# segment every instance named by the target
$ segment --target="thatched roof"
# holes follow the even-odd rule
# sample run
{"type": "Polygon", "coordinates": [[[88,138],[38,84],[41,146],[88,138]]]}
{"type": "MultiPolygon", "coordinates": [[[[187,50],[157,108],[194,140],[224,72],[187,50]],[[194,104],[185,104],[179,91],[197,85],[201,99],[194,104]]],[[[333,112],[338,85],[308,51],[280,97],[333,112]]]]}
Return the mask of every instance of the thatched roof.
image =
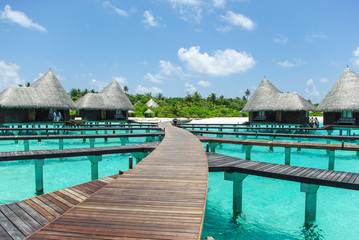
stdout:
{"type": "Polygon", "coordinates": [[[359,76],[355,73],[348,67],[344,71],[331,89],[326,95],[321,102],[317,108],[317,111],[326,112],[341,112],[345,110],[355,111],[359,111],[359,76]]]}
{"type": "Polygon", "coordinates": [[[144,113],[145,114],[150,114],[154,113],[151,109],[147,109],[144,113]]]}
{"type": "Polygon", "coordinates": [[[151,98],[146,104],[148,107],[152,107],[156,108],[160,106],[151,98]]]}
{"type": "Polygon", "coordinates": [[[25,109],[47,109],[51,108],[67,110],[70,109],[74,109],[75,107],[74,103],[52,71],[50,70],[28,87],[16,87],[12,86],[3,91],[0,95],[0,108],[5,108],[12,109],[16,108],[25,109]]]}
{"type": "Polygon", "coordinates": [[[314,111],[315,107],[310,103],[301,97],[296,93],[283,93],[278,90],[270,81],[264,78],[247,103],[241,112],[264,111],[314,111]]]}
{"type": "Polygon", "coordinates": [[[99,93],[88,93],[81,98],[77,100],[75,104],[77,109],[94,110],[135,110],[133,106],[129,100],[116,80],[113,80],[110,84],[99,93]]]}

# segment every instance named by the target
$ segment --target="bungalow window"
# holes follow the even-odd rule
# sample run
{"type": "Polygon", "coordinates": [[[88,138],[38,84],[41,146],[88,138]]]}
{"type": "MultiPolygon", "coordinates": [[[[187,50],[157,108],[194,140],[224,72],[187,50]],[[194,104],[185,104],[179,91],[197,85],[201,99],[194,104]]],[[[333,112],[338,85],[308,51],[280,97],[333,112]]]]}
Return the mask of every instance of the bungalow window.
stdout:
{"type": "Polygon", "coordinates": [[[342,116],[344,118],[352,118],[352,111],[343,111],[342,116]]]}
{"type": "Polygon", "coordinates": [[[259,111],[258,116],[265,116],[265,112],[263,111],[259,111]]]}

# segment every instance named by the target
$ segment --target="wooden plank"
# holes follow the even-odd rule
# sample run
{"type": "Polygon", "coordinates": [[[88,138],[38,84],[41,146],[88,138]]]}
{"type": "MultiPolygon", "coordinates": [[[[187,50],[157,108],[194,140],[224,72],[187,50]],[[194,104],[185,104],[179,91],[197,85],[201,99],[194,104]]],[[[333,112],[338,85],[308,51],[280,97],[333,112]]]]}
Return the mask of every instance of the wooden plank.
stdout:
{"type": "MultiPolygon", "coordinates": [[[[24,238],[25,236],[22,232],[18,231],[14,224],[10,222],[6,216],[0,211],[0,224],[1,226],[8,235],[13,239],[19,240],[24,238]]],[[[2,235],[5,235],[3,232],[2,235]]]]}

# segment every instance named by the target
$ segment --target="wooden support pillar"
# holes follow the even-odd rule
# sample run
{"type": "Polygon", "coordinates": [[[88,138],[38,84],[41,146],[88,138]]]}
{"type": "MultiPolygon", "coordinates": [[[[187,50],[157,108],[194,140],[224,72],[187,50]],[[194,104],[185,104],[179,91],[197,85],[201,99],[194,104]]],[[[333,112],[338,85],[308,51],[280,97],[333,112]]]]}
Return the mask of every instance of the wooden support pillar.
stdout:
{"type": "Polygon", "coordinates": [[[43,182],[43,173],[44,159],[36,159],[34,160],[35,168],[35,192],[38,196],[39,195],[44,193],[43,182]]]}
{"type": "MultiPolygon", "coordinates": [[[[302,150],[301,149],[299,146],[297,149],[298,152],[302,150]]],[[[296,141],[299,143],[301,143],[301,140],[299,139],[296,141]]]]}
{"type": "MultiPolygon", "coordinates": [[[[269,149],[269,151],[273,152],[274,148],[273,150],[273,146],[270,146],[269,149]]],[[[274,139],[274,137],[270,137],[270,141],[273,141],[274,139]]]]}
{"type": "Polygon", "coordinates": [[[94,148],[95,146],[95,138],[89,138],[90,146],[90,148],[94,148]]]}
{"type": "Polygon", "coordinates": [[[243,180],[249,175],[235,172],[234,173],[224,172],[224,179],[229,181],[233,181],[233,209],[234,213],[239,214],[241,214],[243,211],[242,207],[243,191],[243,180]]]}
{"type": "Polygon", "coordinates": [[[327,134],[330,135],[332,135],[333,131],[334,130],[327,130],[327,134]]]}
{"type": "Polygon", "coordinates": [[[131,155],[129,158],[129,169],[132,169],[133,167],[133,158],[131,155]]]}
{"type": "Polygon", "coordinates": [[[150,152],[134,152],[130,154],[136,159],[136,164],[138,164],[143,159],[150,154],[148,153],[150,152]]]}
{"type": "Polygon", "coordinates": [[[285,147],[285,165],[290,165],[291,161],[291,148],[289,147],[285,147]]]}
{"type": "MultiPolygon", "coordinates": [[[[147,136],[146,138],[146,142],[153,142],[154,141],[154,137],[152,136],[147,136]]],[[[128,138],[127,137],[127,139],[128,139],[128,138]]]]}
{"type": "Polygon", "coordinates": [[[24,140],[24,151],[29,151],[30,149],[29,144],[29,140],[24,140]]]}
{"type": "MultiPolygon", "coordinates": [[[[121,145],[126,145],[126,143],[127,143],[129,139],[125,137],[121,137],[120,139],[121,143],[121,145]]],[[[146,139],[147,141],[147,136],[146,139]]]]}
{"type": "Polygon", "coordinates": [[[343,130],[339,130],[339,135],[342,136],[342,134],[343,130]]]}
{"type": "Polygon", "coordinates": [[[300,191],[306,193],[305,204],[305,224],[312,224],[316,219],[316,215],[317,197],[317,193],[319,186],[320,185],[315,185],[311,184],[301,183],[300,187],[300,191]]]}
{"type": "MultiPolygon", "coordinates": [[[[359,156],[359,151],[356,151],[356,156],[359,156]]],[[[356,140],[356,144],[359,145],[359,140],[356,140]]]]}
{"type": "Polygon", "coordinates": [[[102,161],[102,155],[96,155],[94,156],[88,156],[89,161],[90,159],[91,165],[91,180],[95,180],[98,179],[98,162],[102,161]]]}
{"type": "Polygon", "coordinates": [[[210,151],[211,152],[215,152],[216,147],[220,144],[215,142],[211,142],[209,143],[210,151]]]}
{"type": "Polygon", "coordinates": [[[334,170],[335,158],[335,151],[333,150],[329,150],[329,159],[328,170],[334,170]]]}
{"type": "MultiPolygon", "coordinates": [[[[326,139],[326,144],[330,144],[331,142],[331,140],[330,139],[326,139]]],[[[328,149],[326,150],[327,154],[330,154],[330,150],[328,149]]]]}
{"type": "Polygon", "coordinates": [[[253,146],[251,145],[245,145],[244,148],[245,148],[246,156],[246,160],[251,160],[251,150],[253,146]]]}

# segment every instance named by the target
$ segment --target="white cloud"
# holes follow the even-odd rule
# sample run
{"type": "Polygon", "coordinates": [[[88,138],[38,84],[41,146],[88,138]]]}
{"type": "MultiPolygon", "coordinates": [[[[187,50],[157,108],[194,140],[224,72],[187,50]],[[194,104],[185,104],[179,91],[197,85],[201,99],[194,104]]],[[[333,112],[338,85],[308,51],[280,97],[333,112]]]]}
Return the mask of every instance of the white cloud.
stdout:
{"type": "Polygon", "coordinates": [[[274,42],[282,44],[286,44],[288,41],[288,37],[285,36],[281,34],[279,34],[277,38],[274,38],[274,42]]]}
{"type": "Polygon", "coordinates": [[[249,18],[239,13],[235,13],[229,10],[229,11],[226,12],[226,15],[222,15],[220,16],[220,20],[228,23],[233,26],[236,26],[241,27],[246,30],[253,30],[255,26],[255,23],[249,18]]]}
{"type": "Polygon", "coordinates": [[[145,79],[151,82],[156,83],[162,83],[162,79],[161,81],[162,76],[159,74],[155,74],[155,76],[150,73],[148,73],[144,76],[144,80],[145,79]]]}
{"type": "Polygon", "coordinates": [[[126,84],[127,83],[127,79],[125,77],[119,76],[118,77],[114,77],[115,80],[120,84],[126,84]]]}
{"type": "Polygon", "coordinates": [[[280,62],[277,62],[277,64],[283,67],[294,67],[299,65],[306,64],[305,60],[304,62],[301,58],[297,59],[293,59],[293,61],[288,61],[288,60],[280,62]]]}
{"type": "Polygon", "coordinates": [[[172,7],[177,10],[180,17],[182,19],[185,21],[200,23],[202,18],[202,10],[203,12],[201,5],[203,5],[202,1],[200,0],[168,0],[169,3],[172,4],[172,7]]]}
{"type": "Polygon", "coordinates": [[[211,86],[211,82],[203,80],[199,80],[201,81],[198,81],[197,85],[198,83],[198,85],[203,87],[207,87],[211,86]]]}
{"type": "Polygon", "coordinates": [[[224,76],[232,74],[241,72],[245,72],[254,66],[255,62],[251,55],[245,52],[238,52],[233,49],[227,49],[223,51],[219,50],[215,51],[212,57],[207,52],[203,53],[203,54],[199,52],[200,48],[199,46],[195,46],[188,49],[182,48],[178,50],[178,56],[180,60],[186,63],[189,70],[195,73],[200,75],[219,76],[224,76]]]}
{"type": "Polygon", "coordinates": [[[0,19],[14,23],[16,23],[23,27],[31,29],[33,29],[41,31],[46,31],[46,29],[42,26],[36,23],[32,22],[32,20],[31,19],[27,17],[25,13],[20,11],[13,11],[10,6],[11,5],[7,5],[4,7],[4,11],[0,11],[0,19]]]}
{"type": "Polygon", "coordinates": [[[194,85],[187,83],[185,83],[185,89],[186,87],[185,91],[188,93],[192,93],[196,92],[196,89],[194,85]]]}
{"type": "Polygon", "coordinates": [[[163,93],[162,89],[152,86],[154,87],[145,87],[141,85],[138,85],[135,91],[140,94],[150,93],[154,94],[163,93]]]}
{"type": "Polygon", "coordinates": [[[13,85],[23,84],[24,82],[20,77],[18,73],[18,70],[21,68],[16,64],[12,64],[14,63],[7,64],[5,61],[1,60],[0,63],[0,90],[3,90],[9,86],[15,86],[13,85]]]}
{"type": "Polygon", "coordinates": [[[216,7],[224,8],[226,3],[226,0],[213,0],[213,6],[216,7]]]}
{"type": "Polygon", "coordinates": [[[155,27],[159,26],[160,23],[159,23],[161,19],[159,18],[155,19],[155,18],[152,13],[151,11],[146,10],[143,15],[144,19],[141,21],[146,25],[144,26],[151,27],[155,27]]]}
{"type": "Polygon", "coordinates": [[[154,75],[150,73],[147,73],[143,78],[147,80],[156,83],[162,83],[164,79],[169,78],[178,77],[183,78],[185,75],[182,70],[181,67],[173,65],[170,61],[160,60],[159,63],[160,71],[161,72],[154,75]]]}
{"type": "Polygon", "coordinates": [[[312,31],[310,33],[305,36],[305,40],[309,42],[310,42],[316,39],[326,39],[327,37],[327,35],[322,33],[316,33],[312,31]]]}
{"type": "Polygon", "coordinates": [[[100,81],[95,79],[91,79],[90,82],[91,88],[92,88],[97,91],[101,91],[104,87],[106,87],[108,83],[100,81]]]}
{"type": "Polygon", "coordinates": [[[309,79],[307,82],[307,89],[306,87],[305,91],[308,97],[319,97],[320,95],[314,83],[314,80],[313,79],[309,79]]]}
{"type": "Polygon", "coordinates": [[[106,1],[102,4],[106,7],[109,7],[113,9],[115,12],[121,16],[127,17],[133,14],[137,11],[135,8],[131,8],[131,10],[129,11],[124,10],[116,7],[112,5],[109,1],[106,1]]]}
{"type": "Polygon", "coordinates": [[[326,78],[319,78],[319,81],[322,83],[327,83],[330,81],[326,78]]]}
{"type": "Polygon", "coordinates": [[[353,51],[354,59],[353,57],[353,62],[356,66],[357,67],[359,68],[359,45],[355,51],[353,51]]]}

